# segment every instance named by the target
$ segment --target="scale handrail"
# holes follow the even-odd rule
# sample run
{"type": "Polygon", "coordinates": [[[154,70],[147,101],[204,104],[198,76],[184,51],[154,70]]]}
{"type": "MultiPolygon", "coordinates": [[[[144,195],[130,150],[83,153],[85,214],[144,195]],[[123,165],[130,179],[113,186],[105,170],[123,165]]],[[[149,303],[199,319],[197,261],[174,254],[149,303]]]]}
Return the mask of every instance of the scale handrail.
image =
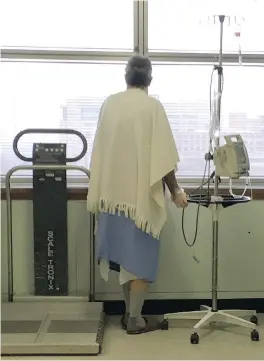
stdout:
{"type": "MultiPolygon", "coordinates": [[[[13,223],[12,214],[11,183],[10,185],[11,176],[16,172],[22,170],[78,170],[86,174],[89,180],[90,178],[90,171],[86,168],[82,166],[68,165],[23,165],[12,167],[6,174],[5,178],[6,198],[7,220],[7,241],[8,263],[8,301],[13,302],[14,291],[13,286],[13,234],[12,225],[13,223]]],[[[90,266],[89,289],[89,300],[94,302],[95,298],[95,266],[94,243],[94,234],[93,229],[90,229],[90,266]]],[[[90,223],[90,228],[93,228],[94,217],[95,216],[91,215],[90,223]]]]}
{"type": "Polygon", "coordinates": [[[76,130],[72,129],[64,129],[60,128],[56,129],[50,128],[31,128],[20,131],[15,137],[13,143],[13,150],[17,157],[22,160],[26,162],[33,162],[33,157],[26,157],[22,155],[18,149],[18,143],[22,136],[26,134],[53,134],[51,135],[58,134],[66,134],[75,135],[81,140],[82,144],[82,149],[81,153],[77,156],[69,158],[66,157],[66,163],[71,162],[76,162],[84,157],[87,152],[88,146],[87,140],[85,136],[80,132],[76,130]]]}

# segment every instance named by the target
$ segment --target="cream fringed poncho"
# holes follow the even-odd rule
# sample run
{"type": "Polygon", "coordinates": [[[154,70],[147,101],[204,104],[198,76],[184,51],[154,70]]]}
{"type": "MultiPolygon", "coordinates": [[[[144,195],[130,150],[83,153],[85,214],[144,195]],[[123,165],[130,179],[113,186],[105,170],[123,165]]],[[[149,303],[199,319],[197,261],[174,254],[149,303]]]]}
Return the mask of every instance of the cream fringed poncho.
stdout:
{"type": "Polygon", "coordinates": [[[91,176],[87,201],[88,211],[95,213],[104,212],[112,214],[124,212],[125,216],[131,218],[140,229],[158,239],[163,226],[166,220],[166,211],[162,180],[164,176],[174,169],[179,161],[178,153],[168,120],[163,107],[159,101],[149,96],[143,90],[132,88],[108,97],[101,108],[98,125],[93,148],[91,162],[91,176]]]}

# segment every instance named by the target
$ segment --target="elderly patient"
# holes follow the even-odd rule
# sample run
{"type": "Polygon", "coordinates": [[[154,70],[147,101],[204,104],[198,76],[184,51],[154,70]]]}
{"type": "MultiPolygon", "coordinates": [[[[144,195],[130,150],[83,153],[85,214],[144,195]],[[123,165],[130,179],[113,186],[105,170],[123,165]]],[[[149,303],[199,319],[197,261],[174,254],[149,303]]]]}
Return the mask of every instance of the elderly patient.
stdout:
{"type": "Polygon", "coordinates": [[[91,159],[91,177],[87,200],[88,210],[97,215],[98,225],[96,234],[97,244],[97,256],[102,277],[107,281],[109,269],[119,271],[119,279],[123,289],[126,307],[126,311],[121,321],[122,326],[128,334],[138,334],[156,330],[161,327],[157,322],[153,324],[141,315],[148,285],[156,281],[160,246],[160,233],[166,221],[166,214],[164,190],[166,185],[170,192],[172,201],[179,207],[187,207],[187,199],[185,194],[178,185],[175,176],[179,159],[175,143],[166,114],[162,105],[158,100],[148,96],[146,91],[152,80],[152,69],[150,60],[146,57],[134,56],[127,63],[125,74],[127,90],[118,93],[108,97],[103,104],[100,113],[91,159]]]}

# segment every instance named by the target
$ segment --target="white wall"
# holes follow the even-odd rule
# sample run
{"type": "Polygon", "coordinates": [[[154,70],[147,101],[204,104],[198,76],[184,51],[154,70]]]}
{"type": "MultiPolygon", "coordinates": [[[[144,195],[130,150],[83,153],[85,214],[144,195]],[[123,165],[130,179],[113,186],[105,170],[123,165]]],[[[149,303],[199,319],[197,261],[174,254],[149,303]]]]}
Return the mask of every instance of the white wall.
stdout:
{"type": "MultiPolygon", "coordinates": [[[[223,298],[264,297],[264,201],[253,201],[247,204],[231,207],[220,212],[219,267],[219,295],[223,298]]],[[[154,299],[161,298],[209,298],[211,286],[211,246],[212,242],[211,227],[211,212],[207,209],[201,208],[200,213],[199,231],[195,247],[191,249],[185,245],[181,231],[181,211],[170,205],[169,218],[161,240],[161,250],[159,276],[157,282],[151,287],[149,297],[154,299]],[[193,258],[194,253],[199,262],[195,262],[193,258]]],[[[73,294],[88,295],[89,259],[89,219],[86,209],[85,201],[70,201],[68,205],[69,273],[69,288],[73,294]]],[[[17,297],[33,293],[33,246],[32,201],[13,201],[13,232],[14,254],[14,291],[17,297]]],[[[6,211],[5,207],[6,202],[1,200],[1,261],[2,295],[7,293],[6,211]]],[[[106,283],[101,280],[97,268],[96,279],[96,290],[97,298],[104,299],[121,299],[119,286],[116,274],[112,273],[110,282],[106,283]]],[[[185,220],[187,236],[193,238],[197,205],[190,205],[186,212],[185,220]]]]}

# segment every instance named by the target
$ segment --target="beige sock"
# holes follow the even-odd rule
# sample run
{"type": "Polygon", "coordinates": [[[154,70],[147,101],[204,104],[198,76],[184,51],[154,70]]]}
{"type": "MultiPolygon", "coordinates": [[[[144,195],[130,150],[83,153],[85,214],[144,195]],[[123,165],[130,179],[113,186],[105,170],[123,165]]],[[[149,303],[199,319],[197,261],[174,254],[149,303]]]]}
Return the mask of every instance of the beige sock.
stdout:
{"type": "Polygon", "coordinates": [[[145,321],[142,317],[142,309],[143,307],[146,294],[146,291],[130,291],[130,297],[129,316],[131,318],[135,318],[136,320],[136,325],[140,327],[144,327],[145,325],[145,321]]]}
{"type": "Polygon", "coordinates": [[[125,323],[127,323],[129,316],[130,300],[130,282],[126,282],[126,283],[122,285],[123,293],[125,301],[125,320],[124,318],[125,323]]]}

